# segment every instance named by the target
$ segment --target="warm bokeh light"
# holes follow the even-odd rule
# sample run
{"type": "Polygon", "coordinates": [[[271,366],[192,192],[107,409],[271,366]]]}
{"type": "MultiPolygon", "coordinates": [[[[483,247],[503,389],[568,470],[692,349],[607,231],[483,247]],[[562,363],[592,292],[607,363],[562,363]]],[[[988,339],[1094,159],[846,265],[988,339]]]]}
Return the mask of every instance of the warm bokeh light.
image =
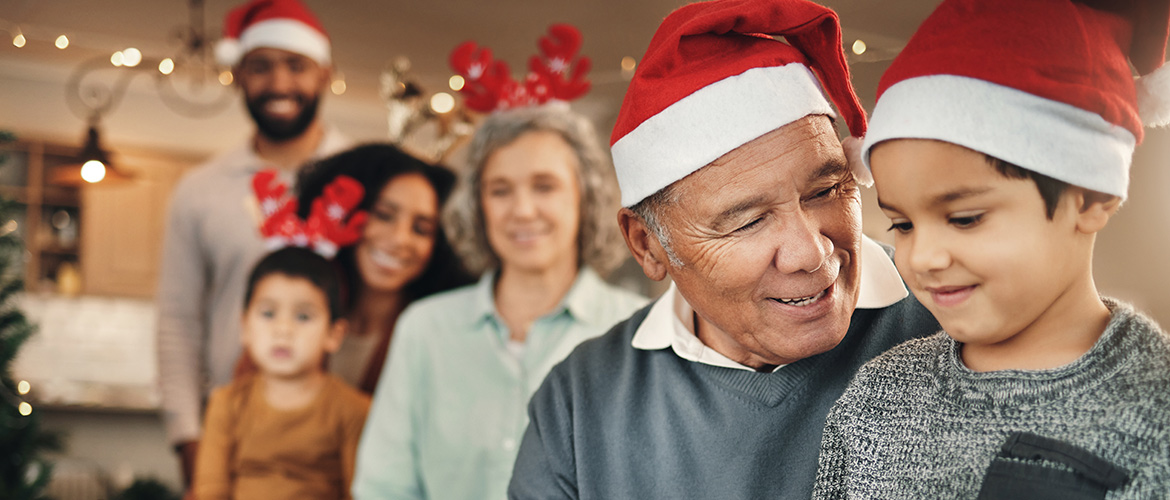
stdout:
{"type": "Polygon", "coordinates": [[[636,67],[637,62],[633,57],[627,56],[622,58],[621,63],[621,67],[623,71],[633,71],[636,67]]]}
{"type": "Polygon", "coordinates": [[[66,49],[69,45],[69,40],[66,35],[62,34],[56,38],[55,42],[55,46],[59,49],[66,49]]]}
{"type": "Polygon", "coordinates": [[[111,55],[110,61],[113,66],[118,67],[123,66],[124,62],[124,55],[122,51],[118,51],[111,55]]]}
{"type": "Polygon", "coordinates": [[[20,395],[25,395],[29,393],[31,389],[31,386],[29,382],[25,380],[21,380],[18,384],[17,390],[20,395]]]}
{"type": "Polygon", "coordinates": [[[440,92],[433,95],[430,101],[430,105],[432,110],[437,113],[442,114],[449,112],[454,109],[455,101],[451,95],[444,92],[440,92]]]}
{"type": "Polygon", "coordinates": [[[0,228],[0,235],[5,235],[13,232],[17,230],[19,226],[16,220],[11,219],[0,228]]]}
{"type": "Polygon", "coordinates": [[[21,48],[25,46],[27,41],[24,35],[18,33],[13,39],[13,45],[18,48],[21,48]]]}
{"type": "Polygon", "coordinates": [[[865,53],[867,49],[867,46],[865,42],[859,39],[852,44],[852,50],[855,54],[860,55],[865,53]]]}
{"type": "Polygon", "coordinates": [[[174,71],[175,67],[173,60],[170,58],[166,58],[159,62],[158,68],[160,72],[164,75],[170,75],[174,71]]]}
{"type": "Polygon", "coordinates": [[[345,81],[341,79],[332,81],[331,88],[332,93],[336,95],[340,95],[345,93],[347,89],[347,85],[345,81]]]}
{"type": "Polygon", "coordinates": [[[449,78],[449,87],[454,91],[460,91],[464,87],[465,83],[464,78],[460,75],[454,75],[449,78]]]}
{"type": "Polygon", "coordinates": [[[29,416],[32,412],[32,407],[29,403],[25,402],[21,402],[19,406],[19,413],[23,416],[29,416]]]}
{"type": "Polygon", "coordinates": [[[220,73],[218,79],[221,84],[225,86],[229,86],[233,83],[234,79],[232,72],[229,70],[225,70],[220,73]]]}
{"type": "Polygon", "coordinates": [[[142,60],[142,54],[137,48],[128,48],[122,51],[124,56],[123,63],[125,66],[134,67],[138,65],[142,60]]]}
{"type": "Polygon", "coordinates": [[[102,162],[95,160],[89,160],[82,165],[81,172],[81,176],[84,181],[91,183],[97,183],[104,179],[106,172],[106,167],[102,162]]]}

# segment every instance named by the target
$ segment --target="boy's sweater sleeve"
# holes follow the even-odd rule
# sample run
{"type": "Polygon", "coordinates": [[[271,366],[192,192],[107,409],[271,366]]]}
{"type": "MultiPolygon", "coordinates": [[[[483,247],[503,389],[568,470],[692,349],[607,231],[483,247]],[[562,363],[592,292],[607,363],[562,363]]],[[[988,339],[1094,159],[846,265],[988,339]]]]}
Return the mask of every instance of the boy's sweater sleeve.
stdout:
{"type": "Polygon", "coordinates": [[[523,437],[508,490],[508,499],[513,500],[536,499],[578,499],[578,492],[576,470],[574,461],[572,396],[564,375],[569,361],[564,361],[551,371],[529,402],[529,413],[530,421],[523,437]]]}
{"type": "Polygon", "coordinates": [[[845,435],[842,429],[842,422],[845,412],[842,403],[843,397],[832,409],[827,418],[823,434],[813,495],[813,499],[837,499],[846,498],[844,483],[846,472],[847,456],[848,448],[845,444],[845,435]]]}
{"type": "Polygon", "coordinates": [[[232,469],[235,444],[231,429],[235,422],[235,417],[232,412],[229,388],[224,387],[216,390],[211,397],[208,406],[203,435],[200,441],[193,483],[194,494],[197,500],[231,500],[233,478],[232,469]]]}

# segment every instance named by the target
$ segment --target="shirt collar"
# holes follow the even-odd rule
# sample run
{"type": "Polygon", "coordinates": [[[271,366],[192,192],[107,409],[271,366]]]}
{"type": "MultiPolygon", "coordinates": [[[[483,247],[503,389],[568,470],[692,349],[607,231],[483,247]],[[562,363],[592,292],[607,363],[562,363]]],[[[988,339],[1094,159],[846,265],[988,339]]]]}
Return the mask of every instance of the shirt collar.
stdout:
{"type": "MultiPolygon", "coordinates": [[[[678,291],[675,284],[671,283],[670,287],[651,308],[645,319],[636,331],[631,343],[634,348],[645,350],[658,350],[670,347],[681,358],[710,365],[754,371],[753,369],[734,361],[702,343],[694,332],[694,311],[678,291]]],[[[862,264],[859,296],[857,308],[875,309],[889,306],[906,297],[908,293],[892,261],[881,246],[866,236],[862,236],[860,259],[862,264]]]]}
{"type": "MultiPolygon", "coordinates": [[[[589,266],[583,266],[579,270],[573,284],[557,306],[545,316],[567,311],[577,321],[584,323],[589,323],[599,316],[598,311],[601,306],[600,302],[606,295],[605,284],[597,274],[589,266]]],[[[472,313],[474,317],[484,320],[494,317],[499,317],[494,301],[494,283],[499,270],[490,270],[483,275],[475,286],[475,309],[472,313]]]]}

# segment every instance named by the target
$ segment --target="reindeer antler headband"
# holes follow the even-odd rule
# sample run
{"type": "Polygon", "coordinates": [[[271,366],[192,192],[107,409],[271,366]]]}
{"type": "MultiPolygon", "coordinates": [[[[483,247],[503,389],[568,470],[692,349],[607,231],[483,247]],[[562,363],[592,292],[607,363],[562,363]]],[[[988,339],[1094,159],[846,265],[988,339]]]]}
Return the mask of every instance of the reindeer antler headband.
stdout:
{"type": "Polygon", "coordinates": [[[462,91],[466,107],[477,111],[488,112],[526,106],[543,104],[551,100],[569,101],[584,95],[591,87],[585,75],[592,66],[589,57],[578,57],[582,37],[578,29],[568,24],[555,24],[549,27],[548,35],[539,38],[540,55],[534,55],[529,60],[529,72],[522,84],[513,80],[508,66],[504,61],[493,60],[490,48],[479,48],[473,40],[465,42],[456,47],[450,57],[450,64],[455,71],[466,79],[462,91]]]}
{"type": "Polygon", "coordinates": [[[340,247],[355,243],[360,237],[368,216],[365,211],[355,211],[346,221],[346,216],[359,204],[364,195],[364,189],[359,182],[348,176],[339,176],[325,187],[321,195],[312,202],[309,216],[303,222],[296,214],[298,203],[295,198],[286,196],[287,187],[277,179],[278,173],[274,170],[262,170],[253,177],[253,187],[265,219],[259,230],[269,251],[288,246],[308,247],[326,258],[332,258],[340,247]]]}

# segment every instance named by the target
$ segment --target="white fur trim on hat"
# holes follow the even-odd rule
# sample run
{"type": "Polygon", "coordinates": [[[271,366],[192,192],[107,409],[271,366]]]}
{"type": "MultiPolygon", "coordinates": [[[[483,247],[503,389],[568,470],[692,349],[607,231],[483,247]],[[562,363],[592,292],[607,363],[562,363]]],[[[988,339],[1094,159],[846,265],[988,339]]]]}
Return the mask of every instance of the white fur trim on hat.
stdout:
{"type": "Polygon", "coordinates": [[[1152,72],[1142,76],[1136,80],[1139,114],[1144,125],[1150,127],[1161,127],[1170,125],[1170,69],[1170,65],[1165,65],[1152,72]]]}
{"type": "Polygon", "coordinates": [[[909,138],[940,140],[962,146],[1074,185],[1125,198],[1128,184],[1128,174],[1136,141],[1132,133],[1122,127],[1110,123],[1097,114],[1077,107],[978,79],[952,75],[931,75],[908,79],[891,86],[879,99],[872,114],[862,151],[862,159],[870,167],[870,153],[875,145],[885,140],[909,138]]]}
{"type": "Polygon", "coordinates": [[[288,19],[270,19],[250,25],[240,34],[238,45],[238,56],[228,65],[235,65],[243,55],[256,48],[275,48],[300,54],[310,58],[322,65],[329,65],[331,60],[330,41],[326,36],[317,30],[299,21],[288,19]]]}
{"type": "Polygon", "coordinates": [[[622,206],[629,207],[707,165],[727,153],[775,129],[809,115],[834,115],[813,73],[804,64],[793,63],[782,66],[754,68],[711,84],[675,102],[662,111],[646,120],[613,144],[612,151],[621,193],[622,206]]]}

